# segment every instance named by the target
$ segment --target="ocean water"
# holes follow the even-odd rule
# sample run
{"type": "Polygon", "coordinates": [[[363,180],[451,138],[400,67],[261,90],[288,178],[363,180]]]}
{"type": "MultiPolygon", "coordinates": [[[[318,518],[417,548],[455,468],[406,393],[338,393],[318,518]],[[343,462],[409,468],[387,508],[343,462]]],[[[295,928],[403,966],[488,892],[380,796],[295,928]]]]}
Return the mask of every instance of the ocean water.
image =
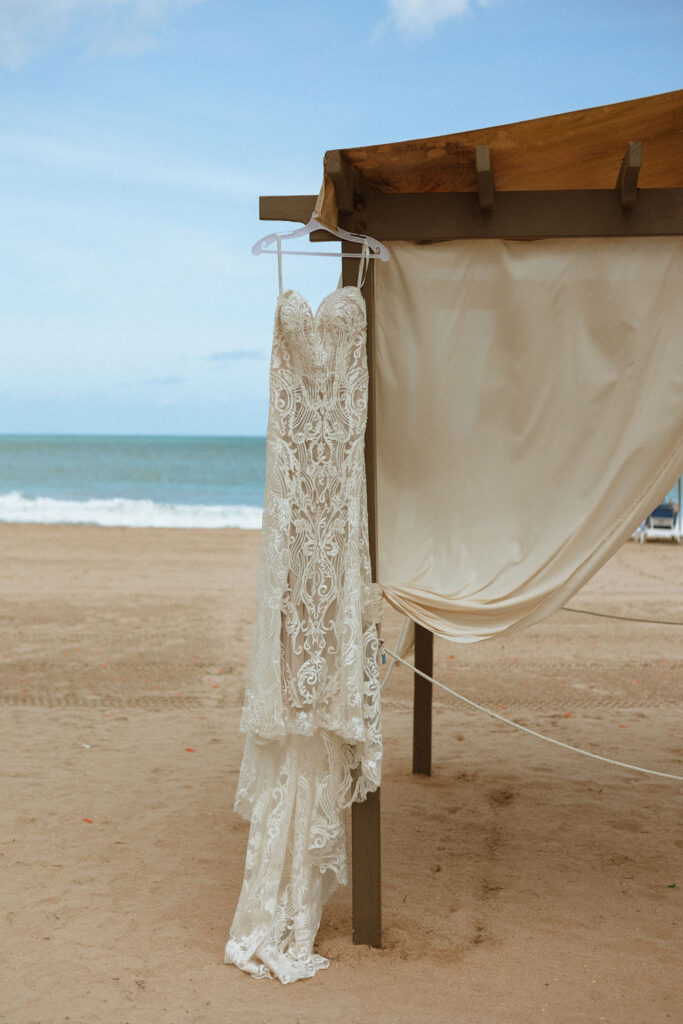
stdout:
{"type": "Polygon", "coordinates": [[[180,437],[28,435],[0,435],[0,522],[85,523],[106,526],[208,528],[235,527],[260,529],[265,481],[265,438],[241,437],[180,437]]]}
{"type": "MultiPolygon", "coordinates": [[[[243,437],[97,436],[47,435],[0,435],[0,521],[35,523],[84,523],[104,526],[210,528],[232,527],[260,529],[265,481],[265,438],[243,437]]],[[[675,486],[666,497],[676,502],[678,492],[675,486]]]]}

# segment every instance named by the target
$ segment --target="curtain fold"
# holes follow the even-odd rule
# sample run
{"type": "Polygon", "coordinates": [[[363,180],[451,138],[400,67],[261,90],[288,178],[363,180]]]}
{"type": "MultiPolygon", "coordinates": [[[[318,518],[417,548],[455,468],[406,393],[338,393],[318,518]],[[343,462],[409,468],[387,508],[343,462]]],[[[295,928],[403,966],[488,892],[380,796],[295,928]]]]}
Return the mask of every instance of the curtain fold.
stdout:
{"type": "Polygon", "coordinates": [[[409,242],[390,243],[391,261],[376,265],[376,381],[378,580],[393,607],[445,638],[470,643],[524,628],[547,617],[569,600],[631,534],[683,472],[683,238],[468,240],[423,245],[409,242]]]}

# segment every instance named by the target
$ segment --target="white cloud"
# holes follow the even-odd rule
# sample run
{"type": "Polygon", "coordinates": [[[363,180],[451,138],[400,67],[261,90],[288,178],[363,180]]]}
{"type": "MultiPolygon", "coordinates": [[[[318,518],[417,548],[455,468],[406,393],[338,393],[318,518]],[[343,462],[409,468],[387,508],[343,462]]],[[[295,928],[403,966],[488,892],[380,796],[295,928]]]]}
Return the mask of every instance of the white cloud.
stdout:
{"type": "Polygon", "coordinates": [[[87,40],[88,49],[119,55],[132,55],[148,49],[154,45],[154,31],[166,17],[181,9],[205,1],[201,0],[0,0],[0,65],[15,70],[23,66],[34,57],[58,43],[73,28],[78,27],[79,38],[87,40]]]}
{"type": "MultiPolygon", "coordinates": [[[[474,0],[387,0],[390,11],[390,18],[400,30],[408,34],[428,34],[440,23],[455,17],[465,15],[471,11],[474,0]]],[[[478,0],[480,6],[485,6],[487,0],[478,0]]]]}

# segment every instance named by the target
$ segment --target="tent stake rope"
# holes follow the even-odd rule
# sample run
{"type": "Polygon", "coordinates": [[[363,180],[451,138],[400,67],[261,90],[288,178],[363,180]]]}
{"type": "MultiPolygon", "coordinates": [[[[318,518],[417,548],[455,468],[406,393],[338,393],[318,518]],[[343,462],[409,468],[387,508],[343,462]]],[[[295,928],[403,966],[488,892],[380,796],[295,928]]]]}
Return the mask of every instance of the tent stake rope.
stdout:
{"type": "Polygon", "coordinates": [[[563,610],[582,614],[634,622],[679,626],[683,626],[683,622],[672,620],[657,620],[646,618],[639,618],[595,611],[583,609],[573,608],[563,606],[563,610]]]}
{"type": "Polygon", "coordinates": [[[551,737],[541,734],[536,731],[511,720],[491,710],[456,692],[442,683],[418,669],[386,646],[383,640],[380,640],[381,649],[389,655],[393,660],[381,688],[387,681],[395,660],[407,667],[413,672],[455,697],[462,702],[475,709],[482,712],[503,723],[547,742],[579,754],[622,768],[671,780],[683,782],[683,776],[676,775],[623,762],[581,749],[551,737]]]}

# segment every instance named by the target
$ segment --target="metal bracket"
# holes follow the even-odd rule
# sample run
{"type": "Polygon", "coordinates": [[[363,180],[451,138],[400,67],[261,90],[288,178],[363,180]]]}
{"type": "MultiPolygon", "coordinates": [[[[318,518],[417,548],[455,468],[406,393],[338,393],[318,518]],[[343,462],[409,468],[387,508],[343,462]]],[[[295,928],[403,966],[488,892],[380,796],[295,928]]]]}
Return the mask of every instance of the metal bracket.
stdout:
{"type": "Polygon", "coordinates": [[[489,147],[486,145],[477,145],[475,151],[476,171],[478,184],[479,202],[479,206],[485,210],[492,210],[495,205],[495,188],[491,164],[489,147]]]}
{"type": "Polygon", "coordinates": [[[642,143],[638,141],[630,141],[622,161],[617,181],[616,188],[620,195],[621,208],[630,209],[635,206],[638,191],[637,183],[642,161],[642,143]]]}

